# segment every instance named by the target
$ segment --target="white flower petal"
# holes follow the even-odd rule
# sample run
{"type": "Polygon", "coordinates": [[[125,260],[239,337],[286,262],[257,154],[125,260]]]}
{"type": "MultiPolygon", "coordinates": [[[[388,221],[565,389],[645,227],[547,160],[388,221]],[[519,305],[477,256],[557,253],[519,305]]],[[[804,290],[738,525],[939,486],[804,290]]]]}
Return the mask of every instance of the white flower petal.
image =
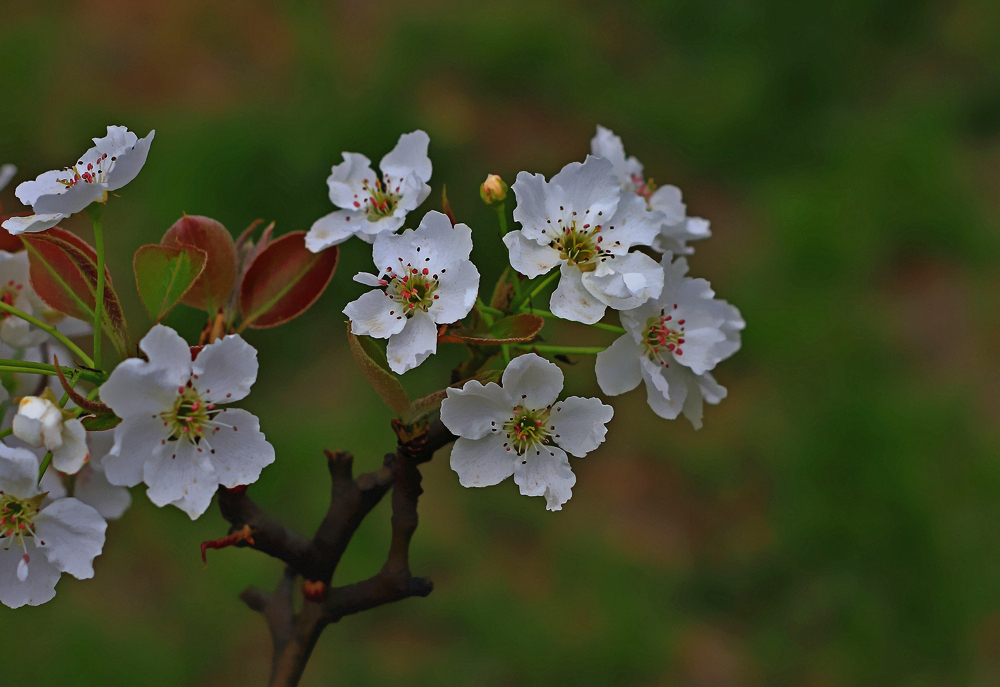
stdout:
{"type": "MultiPolygon", "coordinates": [[[[134,416],[147,417],[151,414],[158,414],[170,409],[176,399],[179,387],[186,384],[188,377],[178,375],[174,369],[158,367],[135,357],[122,362],[114,370],[100,390],[100,400],[110,407],[118,416],[124,419],[134,416]]],[[[190,367],[185,371],[189,373],[190,367]]]]}
{"type": "Polygon", "coordinates": [[[647,401],[654,413],[666,419],[675,419],[682,410],[688,391],[685,377],[683,373],[683,366],[672,365],[668,368],[657,364],[644,357],[640,360],[642,376],[645,382],[647,393],[647,401]],[[666,374],[671,374],[669,382],[666,374]]]}
{"type": "Polygon", "coordinates": [[[387,348],[387,358],[390,369],[397,374],[402,374],[420,364],[436,351],[437,339],[437,329],[432,317],[426,312],[418,311],[406,320],[406,324],[402,331],[389,337],[387,348]]]}
{"type": "Polygon", "coordinates": [[[587,324],[593,324],[597,322],[603,317],[607,306],[596,298],[584,285],[581,272],[578,267],[563,263],[560,268],[561,276],[557,287],[550,297],[550,311],[558,317],[587,324]]]}
{"type": "Polygon", "coordinates": [[[560,448],[553,446],[541,446],[534,450],[530,450],[520,457],[515,455],[514,480],[520,488],[520,494],[530,496],[545,496],[547,510],[561,510],[562,505],[572,496],[572,488],[576,482],[576,477],[571,468],[566,453],[560,448]]]}
{"type": "Polygon", "coordinates": [[[676,225],[684,221],[686,213],[686,206],[682,200],[682,193],[678,187],[671,185],[663,185],[658,187],[649,200],[649,208],[664,213],[664,223],[668,225],[676,225]]]}
{"type": "Polygon", "coordinates": [[[366,335],[384,339],[401,332],[406,325],[407,319],[402,313],[402,306],[380,290],[374,290],[366,293],[346,306],[343,311],[349,318],[351,322],[351,331],[356,335],[366,335]]]}
{"type": "Polygon", "coordinates": [[[109,157],[117,157],[108,174],[107,187],[109,191],[115,191],[125,186],[135,178],[146,162],[150,146],[155,135],[155,131],[151,130],[144,138],[136,140],[136,135],[122,127],[115,127],[109,126],[107,136],[103,139],[95,139],[98,149],[107,153],[109,157]]]}
{"type": "Polygon", "coordinates": [[[0,603],[13,609],[27,605],[36,606],[51,600],[55,595],[55,586],[59,579],[60,573],[35,546],[32,539],[28,537],[25,541],[30,561],[27,565],[27,577],[21,581],[17,574],[18,569],[24,562],[24,551],[18,546],[12,544],[9,548],[0,548],[0,603]]]}
{"type": "Polygon", "coordinates": [[[484,386],[476,380],[469,380],[461,389],[451,388],[446,389],[447,397],[442,401],[440,412],[441,420],[453,434],[473,440],[480,439],[495,430],[500,430],[505,422],[510,418],[512,409],[517,405],[503,388],[492,382],[484,386]]]}
{"type": "Polygon", "coordinates": [[[32,233],[44,231],[57,225],[69,215],[60,213],[47,213],[43,214],[36,214],[28,216],[16,216],[8,218],[2,223],[2,227],[8,231],[11,235],[18,235],[24,233],[32,233]]]}
{"type": "Polygon", "coordinates": [[[157,324],[143,338],[139,344],[141,348],[147,355],[151,365],[173,371],[173,378],[177,384],[187,383],[192,363],[190,347],[184,339],[174,330],[163,325],[157,324]]]}
{"type": "Polygon", "coordinates": [[[651,245],[659,233],[663,218],[662,213],[647,210],[644,199],[631,193],[622,197],[612,218],[607,221],[601,232],[602,240],[601,247],[612,254],[624,255],[631,246],[651,245]]]}
{"type": "Polygon", "coordinates": [[[85,464],[89,457],[89,449],[87,443],[87,433],[79,419],[69,419],[62,424],[62,440],[61,445],[53,450],[52,464],[56,470],[68,474],[76,474],[85,464]]]}
{"type": "Polygon", "coordinates": [[[531,174],[523,171],[518,174],[512,187],[516,200],[516,205],[513,211],[513,219],[521,225],[525,238],[547,243],[546,232],[550,227],[550,220],[554,221],[562,217],[558,207],[562,204],[565,208],[564,191],[560,188],[550,186],[542,174],[531,174]]]}
{"type": "Polygon", "coordinates": [[[77,475],[74,491],[75,498],[97,510],[100,515],[107,520],[115,520],[121,517],[131,504],[132,500],[127,488],[110,484],[101,466],[97,462],[93,461],[82,469],[77,475]]]}
{"type": "Polygon", "coordinates": [[[50,563],[58,569],[80,579],[93,577],[93,559],[101,553],[105,540],[106,522],[96,510],[74,498],[62,498],[42,509],[34,519],[34,524],[38,548],[44,551],[50,563]]]}
{"type": "Polygon", "coordinates": [[[144,469],[143,480],[148,486],[147,495],[154,504],[161,507],[175,502],[193,520],[198,518],[208,507],[217,488],[219,481],[207,451],[198,452],[196,446],[186,439],[173,442],[147,462],[144,469]]]}
{"type": "Polygon", "coordinates": [[[631,310],[660,295],[663,289],[663,270],[656,261],[642,253],[635,252],[617,256],[610,256],[601,263],[595,271],[581,274],[582,285],[591,295],[606,305],[618,310],[631,310]]]}
{"type": "Polygon", "coordinates": [[[101,462],[108,480],[113,485],[130,487],[142,482],[145,464],[162,451],[171,432],[159,415],[145,414],[124,416],[123,421],[114,429],[114,446],[101,462]]]}
{"type": "Polygon", "coordinates": [[[332,167],[331,175],[327,179],[330,200],[334,205],[349,210],[356,210],[361,208],[361,195],[366,184],[373,187],[378,179],[377,173],[371,168],[369,159],[363,155],[358,153],[342,152],[343,162],[332,167]]]}
{"type": "Polygon", "coordinates": [[[433,304],[428,308],[428,312],[437,324],[452,324],[468,315],[475,303],[479,291],[480,275],[475,265],[469,259],[456,264],[448,269],[447,278],[443,276],[440,280],[433,304]]]}
{"type": "Polygon", "coordinates": [[[214,419],[223,426],[208,436],[206,450],[215,469],[219,484],[228,488],[254,483],[258,479],[263,468],[275,461],[275,451],[260,430],[258,418],[243,409],[226,409],[214,419]]]}
{"type": "Polygon", "coordinates": [[[456,440],[451,453],[450,466],[458,475],[460,484],[465,487],[483,487],[497,484],[513,474],[516,455],[504,445],[506,440],[502,434],[489,434],[477,440],[461,437],[456,440]]]}
{"type": "Polygon", "coordinates": [[[553,406],[549,419],[549,423],[555,442],[566,451],[576,457],[582,457],[594,450],[604,441],[607,431],[605,425],[612,419],[614,412],[612,407],[603,403],[597,398],[574,397],[558,402],[553,406]]]}
{"type": "Polygon", "coordinates": [[[204,400],[216,403],[226,403],[235,402],[246,397],[256,379],[258,371],[257,351],[238,335],[227,335],[222,339],[206,346],[200,351],[192,365],[192,385],[201,395],[204,400]]]}
{"type": "Polygon", "coordinates": [[[509,363],[503,373],[502,380],[503,389],[515,403],[529,409],[542,409],[554,403],[563,387],[564,377],[562,370],[555,364],[533,353],[529,353],[517,357],[509,363]]]}
{"type": "Polygon", "coordinates": [[[21,499],[30,498],[40,493],[36,485],[38,476],[39,463],[37,457],[29,450],[22,448],[14,448],[0,442],[0,490],[17,498],[21,499]]]}
{"type": "Polygon", "coordinates": [[[556,185],[562,188],[565,194],[565,206],[577,213],[576,218],[579,223],[599,224],[613,216],[620,198],[621,188],[620,181],[615,177],[613,165],[607,160],[588,155],[584,163],[573,162],[568,164],[549,181],[550,185],[556,185]]]}
{"type": "Polygon", "coordinates": [[[305,242],[307,248],[312,252],[317,253],[324,249],[341,243],[362,230],[363,225],[368,222],[364,212],[342,209],[333,212],[315,221],[306,235],[305,242]]]}
{"type": "Polygon", "coordinates": [[[518,272],[530,278],[536,277],[549,271],[559,263],[560,257],[558,250],[526,237],[522,231],[518,230],[509,232],[502,238],[509,251],[509,260],[512,267],[518,272]]]}
{"type": "Polygon", "coordinates": [[[2,191],[9,183],[13,179],[17,172],[16,166],[8,163],[0,166],[0,191],[2,191]]]}
{"type": "Polygon", "coordinates": [[[404,178],[413,173],[423,182],[428,182],[432,174],[432,163],[428,156],[429,137],[422,129],[402,135],[394,149],[381,160],[380,167],[383,172],[391,177],[404,178]]]}
{"type": "Polygon", "coordinates": [[[620,337],[608,348],[597,355],[596,364],[596,376],[601,390],[607,395],[618,395],[634,389],[641,382],[640,364],[639,359],[644,356],[643,349],[627,334],[620,337]]]}
{"type": "Polygon", "coordinates": [[[376,287],[385,286],[384,281],[377,275],[364,272],[359,272],[353,277],[353,281],[369,286],[376,287]]]}

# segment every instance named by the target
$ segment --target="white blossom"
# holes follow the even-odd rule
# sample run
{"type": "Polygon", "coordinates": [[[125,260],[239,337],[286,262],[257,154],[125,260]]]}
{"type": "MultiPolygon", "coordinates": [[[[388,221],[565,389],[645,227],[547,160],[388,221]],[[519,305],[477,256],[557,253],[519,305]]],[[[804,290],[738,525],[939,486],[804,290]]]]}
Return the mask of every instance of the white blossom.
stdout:
{"type": "Polygon", "coordinates": [[[35,455],[26,449],[12,448],[0,443],[0,603],[12,608],[42,604],[54,597],[56,584],[62,571],[81,579],[93,577],[93,560],[103,549],[107,524],[95,509],[74,498],[60,498],[42,506],[45,494],[36,487],[38,464],[35,455]]]}
{"type": "Polygon", "coordinates": [[[145,162],[155,131],[140,139],[123,126],[108,126],[106,137],[93,139],[95,145],[80,157],[74,165],[62,169],[45,172],[32,181],[21,182],[16,189],[16,196],[23,204],[31,206],[35,214],[27,217],[10,217],[2,226],[12,234],[43,231],[56,225],[63,219],[83,210],[93,202],[105,202],[108,192],[122,188],[136,177],[145,162]]]}
{"type": "MultiPolygon", "coordinates": [[[[36,315],[36,305],[41,303],[30,284],[28,255],[24,250],[13,254],[0,250],[0,301],[30,315],[40,316],[41,312],[36,315]]],[[[47,333],[31,325],[26,321],[5,311],[0,311],[0,341],[17,348],[24,348],[38,345],[48,338],[47,333]]]]}
{"type": "Polygon", "coordinates": [[[613,417],[613,409],[594,398],[572,397],[556,402],[563,385],[563,373],[556,365],[530,352],[518,357],[509,363],[502,376],[502,386],[492,382],[484,385],[474,380],[467,382],[461,389],[449,388],[441,407],[441,418],[446,427],[458,437],[451,452],[451,466],[465,487],[494,485],[513,475],[522,495],[544,496],[548,510],[559,510],[571,496],[576,477],[569,464],[567,452],[576,457],[583,457],[605,440],[607,422],[613,417]]]}
{"type": "Polygon", "coordinates": [[[425,132],[418,130],[401,136],[395,148],[380,161],[382,179],[372,170],[369,158],[357,153],[342,152],[344,162],[334,166],[327,181],[330,199],[339,209],[316,221],[307,234],[306,246],[315,253],[340,243],[355,235],[372,244],[377,235],[385,232],[392,233],[402,227],[407,213],[420,205],[430,193],[428,182],[432,173],[432,164],[427,154],[429,138],[425,132]]]}
{"type": "Polygon", "coordinates": [[[113,485],[133,486],[143,481],[148,486],[147,495],[156,506],[177,505],[194,520],[206,510],[219,484],[230,489],[257,481],[262,468],[274,461],[274,450],[260,431],[258,418],[244,410],[217,407],[246,398],[258,372],[257,351],[236,334],[205,346],[192,362],[190,347],[173,329],[157,324],[139,343],[149,362],[134,357],[121,363],[101,388],[100,397],[123,421],[114,429],[114,445],[101,462],[108,481],[113,485]]]}
{"type": "Polygon", "coordinates": [[[684,257],[672,262],[673,255],[668,251],[662,261],[666,276],[662,295],[635,309],[619,313],[626,334],[597,356],[596,371],[600,387],[606,394],[617,395],[634,389],[641,380],[645,382],[649,406],[661,417],[674,420],[682,411],[697,429],[702,425],[703,402],[718,404],[726,395],[726,389],[718,384],[710,372],[719,362],[735,353],[741,345],[740,331],[746,326],[738,310],[727,302],[716,299],[708,281],[686,277],[688,267],[684,257]]]}
{"type": "Polygon", "coordinates": [[[398,234],[384,233],[375,238],[372,257],[379,274],[358,273],[354,280],[367,285],[381,287],[348,304],[344,311],[350,319],[353,334],[388,339],[387,358],[390,368],[399,375],[419,365],[437,350],[437,324],[449,324],[464,318],[473,307],[478,293],[480,274],[469,258],[472,248],[472,231],[467,225],[459,223],[453,227],[446,215],[432,210],[426,214],[417,229],[410,229],[398,234]]]}
{"type": "MultiPolygon", "coordinates": [[[[102,462],[103,458],[113,446],[114,436],[113,431],[87,432],[88,445],[90,449],[91,458],[74,477],[73,486],[73,497],[98,511],[104,519],[109,521],[119,519],[132,503],[131,496],[127,488],[110,484],[104,472],[102,462]]],[[[64,480],[65,475],[51,468],[43,475],[40,485],[41,490],[48,493],[46,501],[53,500],[67,496],[64,480]]],[[[45,452],[35,450],[40,464],[45,452]]]]}
{"type": "Polygon", "coordinates": [[[49,397],[26,396],[21,399],[12,423],[13,435],[30,446],[45,449],[53,453],[52,464],[57,470],[69,474],[75,474],[81,469],[89,458],[89,450],[86,439],[86,432],[80,420],[71,417],[49,397]]]}
{"type": "Polygon", "coordinates": [[[558,265],[561,274],[559,284],[550,299],[550,309],[556,316],[589,324],[599,322],[607,307],[621,310],[633,308],[658,295],[662,287],[662,271],[655,261],[642,253],[627,251],[634,245],[650,245],[657,232],[661,215],[647,211],[644,200],[636,196],[623,197],[611,162],[589,155],[585,163],[569,163],[547,183],[541,174],[519,173],[513,188],[518,202],[512,216],[523,226],[521,230],[509,232],[503,239],[509,250],[510,261],[515,270],[531,278],[544,274],[558,265]]]}
{"type": "Polygon", "coordinates": [[[0,191],[2,191],[9,183],[17,173],[17,168],[12,164],[5,164],[0,167],[0,191]]]}
{"type": "Polygon", "coordinates": [[[694,250],[687,246],[687,241],[707,238],[711,235],[708,219],[687,216],[680,189],[671,185],[655,187],[643,176],[643,166],[633,155],[626,158],[622,139],[606,128],[598,125],[596,134],[591,143],[591,155],[609,160],[620,183],[624,194],[636,194],[645,200],[649,210],[664,213],[659,232],[652,243],[653,248],[661,252],[670,251],[676,254],[691,254],[694,250]]]}

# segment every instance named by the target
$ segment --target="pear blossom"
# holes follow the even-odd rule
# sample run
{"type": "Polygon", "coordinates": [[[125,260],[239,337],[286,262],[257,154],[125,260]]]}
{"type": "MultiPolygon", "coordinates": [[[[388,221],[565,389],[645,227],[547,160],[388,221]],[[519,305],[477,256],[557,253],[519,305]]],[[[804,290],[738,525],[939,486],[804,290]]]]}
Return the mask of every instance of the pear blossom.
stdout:
{"type": "Polygon", "coordinates": [[[648,403],[655,413],[667,419],[674,419],[682,412],[697,429],[701,427],[704,401],[716,405],[726,396],[726,389],[717,383],[710,372],[719,362],[735,353],[741,346],[740,332],[746,326],[737,308],[722,300],[717,300],[707,280],[686,277],[688,266],[684,257],[672,262],[673,254],[667,251],[662,262],[666,276],[662,295],[637,308],[620,313],[620,320],[627,332],[597,356],[596,372],[599,385],[606,394],[617,395],[634,389],[641,381],[645,381],[648,403]]]}
{"type": "Polygon", "coordinates": [[[43,506],[46,496],[37,486],[38,463],[34,454],[25,449],[8,447],[0,442],[0,602],[11,608],[44,603],[52,598],[61,573],[66,572],[82,580],[94,576],[93,559],[101,553],[105,540],[106,522],[96,510],[75,498],[59,498],[43,506]]]}
{"type": "Polygon", "coordinates": [[[31,206],[35,214],[27,217],[10,217],[1,225],[12,234],[43,231],[56,225],[63,219],[83,210],[93,202],[105,202],[107,193],[121,188],[134,179],[144,165],[155,130],[141,140],[124,126],[108,126],[106,137],[93,139],[95,145],[82,155],[74,165],[62,169],[45,172],[32,181],[27,181],[18,185],[15,194],[22,203],[31,206]]]}
{"type": "Polygon", "coordinates": [[[0,166],[0,192],[6,187],[16,174],[17,170],[16,166],[8,163],[0,166]]]}
{"type": "MultiPolygon", "coordinates": [[[[94,508],[107,521],[119,519],[130,506],[132,501],[128,488],[109,484],[102,463],[103,458],[113,446],[114,437],[112,431],[87,432],[88,445],[90,449],[91,459],[76,473],[73,483],[73,497],[85,504],[94,508]]],[[[68,496],[64,481],[65,475],[50,467],[43,476],[39,486],[48,495],[46,501],[68,496]]],[[[35,453],[40,463],[44,456],[43,452],[36,450],[35,453]]]]}
{"type": "Polygon", "coordinates": [[[458,436],[452,450],[450,464],[464,487],[495,485],[512,475],[522,495],[545,497],[547,510],[559,510],[570,498],[576,479],[566,453],[580,458],[596,448],[605,440],[606,424],[613,418],[613,409],[596,398],[572,397],[556,402],[565,378],[559,367],[533,353],[517,357],[509,363],[502,376],[502,385],[471,380],[460,389],[449,388],[441,406],[441,420],[450,431],[458,436]]]}
{"type": "Polygon", "coordinates": [[[274,461],[274,450],[261,433],[258,418],[244,410],[218,407],[247,397],[258,372],[257,351],[236,334],[204,346],[192,362],[191,348],[174,330],[158,324],[139,343],[149,362],[134,357],[119,364],[101,388],[100,397],[123,421],[114,429],[114,445],[100,463],[110,484],[130,487],[144,481],[150,500],[158,506],[174,504],[195,520],[206,510],[218,486],[231,488],[256,482],[263,467],[274,461]]]}
{"type": "Polygon", "coordinates": [[[22,398],[12,424],[13,435],[30,446],[45,449],[53,453],[52,464],[57,470],[69,474],[76,474],[90,457],[86,439],[86,431],[81,422],[57,405],[51,392],[47,390],[47,395],[42,397],[26,396],[22,398]]]}
{"type": "Polygon", "coordinates": [[[360,273],[353,279],[363,284],[385,288],[371,291],[347,305],[343,312],[351,319],[352,334],[388,338],[387,358],[390,368],[399,375],[419,365],[437,350],[437,324],[449,324],[460,320],[470,312],[476,300],[481,275],[469,258],[472,248],[472,231],[467,225],[459,223],[453,227],[446,215],[432,210],[426,214],[416,229],[409,229],[400,234],[382,233],[375,238],[372,257],[379,274],[360,273]]]}
{"type": "Polygon", "coordinates": [[[631,246],[649,245],[657,234],[661,215],[647,211],[644,201],[636,195],[623,196],[611,162],[588,155],[585,163],[569,163],[547,183],[541,174],[519,173],[513,188],[518,202],[513,215],[523,229],[507,233],[503,239],[509,250],[510,262],[514,269],[532,279],[559,266],[560,281],[549,302],[551,312],[562,318],[589,324],[599,322],[608,306],[618,310],[634,308],[661,293],[663,272],[656,261],[639,252],[628,253],[631,246]]]}
{"type": "Polygon", "coordinates": [[[626,158],[622,139],[604,126],[598,126],[596,135],[591,142],[591,155],[609,160],[620,183],[624,194],[636,194],[645,200],[650,211],[664,213],[659,232],[652,243],[652,247],[660,252],[670,251],[684,255],[693,253],[693,249],[686,245],[687,241],[707,238],[711,235],[708,219],[687,216],[680,189],[672,185],[654,186],[651,181],[647,182],[643,174],[643,166],[633,155],[626,158]]]}
{"type": "Polygon", "coordinates": [[[306,247],[314,253],[340,243],[355,235],[370,243],[374,241],[375,236],[384,232],[392,233],[402,227],[407,213],[420,205],[430,193],[428,182],[432,173],[432,164],[427,154],[429,138],[425,132],[418,130],[401,136],[395,148],[380,161],[382,179],[372,170],[370,160],[362,154],[343,152],[343,163],[334,166],[327,181],[330,199],[339,209],[316,221],[306,236],[306,247]]]}
{"type": "MultiPolygon", "coordinates": [[[[26,251],[19,251],[13,254],[0,250],[0,301],[31,315],[35,315],[35,305],[42,304],[30,285],[28,256],[26,251]]],[[[5,311],[0,311],[0,341],[11,345],[16,348],[22,348],[39,345],[49,337],[47,333],[31,325],[26,321],[5,311]]]]}

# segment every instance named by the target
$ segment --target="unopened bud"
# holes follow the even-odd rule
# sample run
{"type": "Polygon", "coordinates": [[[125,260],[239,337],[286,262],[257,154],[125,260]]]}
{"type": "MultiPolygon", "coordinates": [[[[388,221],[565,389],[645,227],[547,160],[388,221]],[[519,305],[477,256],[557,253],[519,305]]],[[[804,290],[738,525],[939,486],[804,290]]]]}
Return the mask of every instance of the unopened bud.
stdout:
{"type": "Polygon", "coordinates": [[[507,195],[508,186],[498,175],[490,174],[481,186],[480,191],[481,199],[488,205],[492,205],[504,201],[507,195]]]}

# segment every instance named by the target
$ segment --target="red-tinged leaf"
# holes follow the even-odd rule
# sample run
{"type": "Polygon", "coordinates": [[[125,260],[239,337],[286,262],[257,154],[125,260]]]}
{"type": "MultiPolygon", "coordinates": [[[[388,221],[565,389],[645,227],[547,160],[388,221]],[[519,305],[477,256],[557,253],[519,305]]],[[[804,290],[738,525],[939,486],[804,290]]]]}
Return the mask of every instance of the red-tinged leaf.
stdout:
{"type": "Polygon", "coordinates": [[[191,246],[205,251],[208,257],[204,270],[180,301],[185,304],[205,311],[212,315],[228,300],[236,282],[238,265],[235,243],[229,231],[220,223],[210,218],[193,215],[185,215],[169,228],[159,244],[174,247],[191,246]]]}
{"type": "Polygon", "coordinates": [[[457,223],[447,196],[446,185],[442,185],[442,211],[449,219],[453,227],[457,223]]]}
{"type": "Polygon", "coordinates": [[[518,279],[517,273],[508,265],[504,270],[496,284],[493,293],[490,303],[490,307],[505,311],[509,309],[515,294],[514,280],[518,279]]]}
{"type": "Polygon", "coordinates": [[[498,320],[486,331],[475,331],[461,328],[449,330],[444,336],[439,337],[439,342],[454,342],[478,345],[500,345],[532,341],[544,326],[544,319],[538,315],[527,313],[522,313],[498,320]]]}
{"type": "Polygon", "coordinates": [[[306,232],[300,231],[285,235],[269,243],[254,260],[243,279],[240,294],[240,311],[245,323],[254,328],[268,328],[284,323],[303,313],[323,293],[330,281],[336,268],[339,252],[337,246],[317,253],[310,252],[305,245],[306,232]]]}
{"type": "MultiPolygon", "coordinates": [[[[60,313],[89,322],[93,322],[97,280],[96,254],[90,246],[74,235],[61,229],[51,229],[43,232],[20,235],[28,251],[31,285],[40,298],[50,307],[60,313]]],[[[128,333],[122,309],[109,274],[105,268],[104,310],[105,330],[120,356],[128,357],[128,333]]]]}
{"type": "Polygon", "coordinates": [[[192,246],[175,247],[158,245],[144,245],[137,250],[133,262],[138,292],[143,305],[155,324],[163,320],[192,286],[204,270],[208,256],[206,251],[192,246]]]}
{"type": "MultiPolygon", "coordinates": [[[[0,250],[13,253],[24,249],[24,245],[20,242],[19,236],[11,234],[5,230],[0,229],[0,250]]],[[[10,218],[13,217],[30,216],[30,212],[21,213],[14,215],[3,215],[0,210],[0,224],[10,218]]]]}
{"type": "Polygon", "coordinates": [[[357,337],[350,330],[349,322],[347,333],[351,351],[362,373],[386,405],[394,412],[401,417],[407,416],[410,409],[410,401],[408,395],[396,375],[389,369],[385,354],[377,344],[368,337],[357,337]]]}

